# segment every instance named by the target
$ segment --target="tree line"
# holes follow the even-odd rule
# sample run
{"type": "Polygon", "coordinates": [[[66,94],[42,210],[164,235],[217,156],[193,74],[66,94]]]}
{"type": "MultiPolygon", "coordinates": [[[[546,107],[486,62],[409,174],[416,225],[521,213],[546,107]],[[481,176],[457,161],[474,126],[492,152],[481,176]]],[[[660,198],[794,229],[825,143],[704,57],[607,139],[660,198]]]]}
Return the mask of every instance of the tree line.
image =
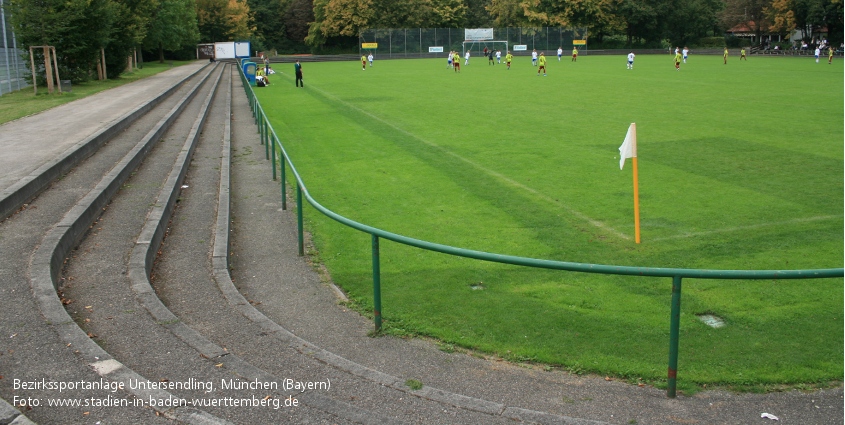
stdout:
{"type": "Polygon", "coordinates": [[[9,0],[8,6],[19,44],[24,46],[56,45],[62,74],[77,82],[87,79],[101,54],[105,52],[108,78],[116,78],[124,68],[129,55],[139,51],[149,60],[193,57],[196,43],[250,40],[253,50],[287,53],[327,53],[357,50],[358,36],[362,30],[373,28],[464,28],[557,26],[587,28],[591,46],[636,47],[693,46],[705,39],[720,39],[728,29],[742,23],[759,36],[777,34],[786,37],[796,30],[808,41],[824,29],[831,44],[838,47],[843,37],[843,0],[348,0],[9,0]]]}

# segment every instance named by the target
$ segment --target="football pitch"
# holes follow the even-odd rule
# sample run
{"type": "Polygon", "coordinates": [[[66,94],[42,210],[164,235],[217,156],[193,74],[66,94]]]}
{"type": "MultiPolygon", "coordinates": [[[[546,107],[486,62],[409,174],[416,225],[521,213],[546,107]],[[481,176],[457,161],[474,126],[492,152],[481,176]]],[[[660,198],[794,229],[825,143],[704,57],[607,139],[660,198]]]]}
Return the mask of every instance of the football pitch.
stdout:
{"type": "MultiPolygon", "coordinates": [[[[614,265],[716,269],[802,269],[843,267],[843,60],[815,62],[813,58],[752,57],[748,60],[694,55],[676,72],[671,55],[640,55],[628,71],[625,56],[580,56],[576,63],[548,52],[547,76],[538,76],[528,57],[516,57],[510,69],[475,56],[457,73],[448,67],[445,59],[379,60],[363,71],[360,62],[303,63],[304,88],[294,88],[293,64],[275,64],[270,87],[255,89],[261,104],[313,197],[324,206],[355,221],[410,237],[468,249],[543,259],[614,265]],[[618,151],[630,123],[637,123],[642,244],[635,244],[631,160],[620,172],[618,151]]],[[[396,335],[424,335],[436,338],[445,350],[465,348],[519,362],[538,362],[580,373],[597,373],[665,385],[669,329],[671,279],[591,274],[526,268],[464,259],[381,241],[382,304],[386,330],[396,335]]],[[[843,280],[683,280],[678,385],[689,392],[705,384],[747,389],[830,384],[843,376],[843,280]],[[706,314],[721,318],[726,325],[715,329],[699,319],[706,314]]],[[[361,311],[372,311],[372,274],[370,236],[340,224],[307,207],[304,215],[317,251],[313,253],[361,311]]]]}

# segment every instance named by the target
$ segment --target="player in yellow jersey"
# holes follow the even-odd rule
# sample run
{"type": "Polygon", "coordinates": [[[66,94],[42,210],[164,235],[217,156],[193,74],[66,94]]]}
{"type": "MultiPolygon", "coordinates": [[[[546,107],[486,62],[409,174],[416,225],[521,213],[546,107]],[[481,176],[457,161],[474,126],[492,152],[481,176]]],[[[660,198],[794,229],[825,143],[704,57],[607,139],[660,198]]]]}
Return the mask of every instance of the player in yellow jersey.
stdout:
{"type": "Polygon", "coordinates": [[[831,64],[832,64],[832,60],[834,55],[834,51],[833,47],[829,47],[828,52],[828,63],[831,64]]]}
{"type": "Polygon", "coordinates": [[[541,75],[540,74],[541,69],[543,73],[543,76],[546,76],[546,59],[543,52],[541,52],[539,56],[538,61],[539,64],[537,76],[541,75]]]}
{"type": "Polygon", "coordinates": [[[505,58],[507,67],[508,71],[510,68],[513,57],[513,56],[510,51],[508,51],[505,58]]]}
{"type": "Polygon", "coordinates": [[[723,54],[724,64],[727,64],[727,58],[729,54],[728,48],[726,47],[725,46],[723,54]]]}
{"type": "Polygon", "coordinates": [[[572,62],[576,62],[577,61],[577,57],[578,53],[577,47],[574,47],[572,53],[572,62]]]}
{"type": "Polygon", "coordinates": [[[453,55],[453,61],[454,69],[456,73],[460,72],[460,55],[456,51],[453,55]]]}
{"type": "Polygon", "coordinates": [[[363,55],[361,56],[362,70],[366,70],[366,64],[367,60],[366,56],[363,55]]]}
{"type": "Polygon", "coordinates": [[[680,64],[682,60],[682,56],[680,52],[676,52],[674,58],[675,66],[678,71],[680,70],[680,64]]]}

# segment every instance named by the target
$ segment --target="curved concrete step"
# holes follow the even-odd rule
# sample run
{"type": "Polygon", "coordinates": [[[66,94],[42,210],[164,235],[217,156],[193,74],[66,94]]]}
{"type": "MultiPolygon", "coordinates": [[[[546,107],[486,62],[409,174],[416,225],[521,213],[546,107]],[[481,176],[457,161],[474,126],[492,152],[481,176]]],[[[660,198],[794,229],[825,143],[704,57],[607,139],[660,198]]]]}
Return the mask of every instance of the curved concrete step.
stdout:
{"type": "MultiPolygon", "coordinates": [[[[80,400],[92,395],[89,391],[71,390],[59,392],[51,389],[29,390],[21,387],[21,383],[32,382],[40,385],[43,379],[53,382],[96,382],[100,378],[92,369],[81,362],[58,336],[53,326],[45,321],[33,299],[29,283],[28,261],[43,237],[113,166],[136,142],[127,143],[124,139],[139,131],[146,132],[167,110],[161,112],[152,109],[137,119],[123,132],[114,136],[97,151],[97,159],[84,159],[77,168],[67,172],[46,191],[15,214],[0,223],[0,334],[4,335],[0,348],[0,395],[18,407],[31,419],[44,423],[82,423],[93,417],[109,421],[116,418],[154,423],[165,418],[149,417],[154,412],[145,408],[128,408],[122,412],[101,406],[46,408],[47,403],[64,400],[80,400]],[[15,397],[37,399],[42,406],[23,406],[15,397]]],[[[159,110],[174,103],[187,89],[180,84],[195,74],[202,66],[190,66],[153,81],[132,85],[133,99],[120,99],[107,94],[92,96],[92,100],[102,109],[85,108],[90,102],[55,108],[38,115],[0,126],[0,144],[5,148],[17,131],[9,131],[29,122],[39,123],[36,127],[29,126],[27,134],[38,134],[44,137],[18,141],[28,144],[29,151],[23,152],[24,158],[19,158],[5,150],[2,159],[4,176],[10,176],[16,167],[26,172],[37,167],[43,152],[57,149],[62,152],[79,143],[71,137],[99,132],[103,123],[120,122],[127,108],[135,108],[146,102],[160,102],[159,110]],[[76,110],[87,115],[88,122],[75,129],[44,124],[61,122],[65,114],[73,115],[76,110]],[[160,98],[162,91],[169,91],[171,86],[176,87],[175,96],[160,98]],[[10,167],[6,161],[21,159],[10,167]],[[111,108],[105,108],[112,101],[119,102],[111,108]]]]}

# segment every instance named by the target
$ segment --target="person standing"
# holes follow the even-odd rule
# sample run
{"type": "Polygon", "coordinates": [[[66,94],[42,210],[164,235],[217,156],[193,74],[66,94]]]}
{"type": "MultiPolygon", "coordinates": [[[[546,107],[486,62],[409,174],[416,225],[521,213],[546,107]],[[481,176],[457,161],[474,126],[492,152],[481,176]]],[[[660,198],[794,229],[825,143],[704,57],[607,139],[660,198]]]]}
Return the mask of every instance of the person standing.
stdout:
{"type": "Polygon", "coordinates": [[[746,59],[744,60],[747,61],[746,52],[745,48],[743,47],[740,52],[740,60],[746,59]]]}
{"type": "Polygon", "coordinates": [[[572,62],[577,62],[577,59],[578,51],[577,47],[573,47],[572,56],[572,62]]]}
{"type": "Polygon", "coordinates": [[[539,65],[537,76],[539,76],[541,71],[543,72],[543,76],[546,76],[546,59],[543,52],[542,51],[539,55],[538,61],[539,65]]]}
{"type": "Polygon", "coordinates": [[[470,60],[471,53],[470,55],[470,50],[467,50],[465,54],[465,65],[468,65],[468,61],[470,60]]]}
{"type": "Polygon", "coordinates": [[[496,50],[496,57],[497,63],[501,64],[501,52],[500,50],[496,50]]]}
{"type": "Polygon", "coordinates": [[[453,56],[454,52],[452,51],[451,50],[448,54],[447,59],[447,69],[449,68],[453,68],[453,56]]]}
{"type": "Polygon", "coordinates": [[[723,56],[724,64],[727,64],[727,60],[729,53],[729,52],[727,47],[724,48],[723,56]]]}
{"type": "Polygon", "coordinates": [[[635,55],[633,52],[630,52],[627,56],[627,69],[633,69],[633,67],[635,55]]]}
{"type": "Polygon", "coordinates": [[[683,63],[686,64],[687,59],[689,51],[688,47],[685,46],[682,51],[683,63]]]}
{"type": "Polygon", "coordinates": [[[682,56],[680,52],[678,51],[677,50],[674,59],[676,70],[679,71],[680,69],[680,65],[682,60],[682,56]]]}
{"type": "Polygon", "coordinates": [[[366,56],[363,55],[361,56],[362,70],[366,70],[366,56]]]}
{"type": "Polygon", "coordinates": [[[374,58],[372,53],[370,53],[367,58],[370,66],[371,68],[373,65],[373,60],[374,58]]]}
{"type": "Polygon", "coordinates": [[[831,64],[832,64],[832,60],[834,55],[834,50],[832,46],[828,48],[828,63],[831,64]]]}
{"type": "Polygon", "coordinates": [[[819,63],[820,53],[820,49],[817,45],[814,52],[815,58],[816,63],[819,63]]]}
{"type": "Polygon", "coordinates": [[[460,57],[457,51],[455,51],[453,57],[453,63],[454,69],[456,73],[460,72],[460,57]]]}
{"type": "Polygon", "coordinates": [[[299,60],[295,60],[295,82],[297,87],[304,87],[304,85],[302,75],[302,67],[299,60]]]}
{"type": "Polygon", "coordinates": [[[532,52],[532,66],[537,66],[538,55],[536,50],[535,48],[532,52]]]}
{"type": "Polygon", "coordinates": [[[488,57],[488,66],[491,65],[495,65],[494,56],[494,51],[492,50],[490,50],[487,55],[488,57]]]}
{"type": "Polygon", "coordinates": [[[559,46],[558,50],[557,48],[557,53],[558,61],[560,62],[562,57],[563,51],[562,46],[559,46]]]}
{"type": "Polygon", "coordinates": [[[511,61],[512,63],[513,56],[510,51],[507,51],[506,57],[505,57],[507,69],[509,70],[511,66],[511,61]]]}

